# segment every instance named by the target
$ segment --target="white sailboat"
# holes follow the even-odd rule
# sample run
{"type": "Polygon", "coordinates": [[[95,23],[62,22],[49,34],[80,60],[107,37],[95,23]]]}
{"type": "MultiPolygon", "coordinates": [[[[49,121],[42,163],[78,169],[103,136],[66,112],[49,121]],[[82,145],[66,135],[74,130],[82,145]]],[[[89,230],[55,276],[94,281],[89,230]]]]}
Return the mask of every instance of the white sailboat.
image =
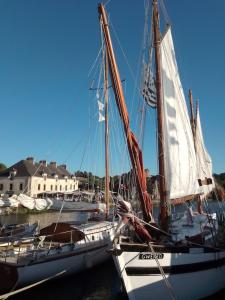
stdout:
{"type": "Polygon", "coordinates": [[[1,294],[7,292],[6,296],[19,292],[18,288],[26,286],[30,288],[33,285],[39,284],[59,276],[67,275],[76,273],[92,267],[106,260],[110,256],[107,252],[111,245],[117,223],[105,221],[85,224],[78,227],[72,224],[60,223],[50,225],[41,231],[41,235],[35,242],[23,244],[19,244],[13,247],[9,247],[4,250],[0,250],[0,290],[1,294]]]}
{"type": "Polygon", "coordinates": [[[153,24],[155,55],[156,87],[157,96],[158,142],[160,205],[159,224],[156,224],[152,216],[152,207],[151,200],[146,191],[146,179],[144,174],[141,151],[131,130],[119,74],[112,45],[105,7],[100,3],[99,11],[102,28],[104,34],[112,84],[116,100],[124,126],[125,134],[133,169],[136,175],[137,188],[144,220],[139,219],[127,202],[119,199],[118,204],[118,211],[126,225],[122,230],[120,225],[120,233],[115,240],[112,252],[119,275],[122,280],[128,296],[132,300],[159,299],[199,299],[213,294],[225,287],[225,259],[224,236],[220,234],[223,223],[219,223],[215,214],[206,213],[192,214],[191,208],[188,210],[192,219],[192,223],[188,223],[186,214],[173,222],[169,207],[173,204],[184,203],[195,199],[199,201],[205,198],[213,188],[212,169],[211,160],[205,149],[198,112],[195,124],[195,135],[193,135],[184,94],[179,75],[173,42],[170,26],[162,37],[159,30],[159,18],[157,1],[153,0],[153,24]]]}

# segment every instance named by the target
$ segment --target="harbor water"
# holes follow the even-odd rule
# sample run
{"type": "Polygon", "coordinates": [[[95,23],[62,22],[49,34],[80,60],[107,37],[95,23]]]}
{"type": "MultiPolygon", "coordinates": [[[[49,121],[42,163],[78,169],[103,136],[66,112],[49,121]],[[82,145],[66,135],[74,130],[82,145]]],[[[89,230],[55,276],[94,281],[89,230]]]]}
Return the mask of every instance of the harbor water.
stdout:
{"type": "MultiPolygon", "coordinates": [[[[108,261],[103,264],[81,273],[66,277],[55,279],[54,281],[50,281],[30,289],[24,291],[9,298],[11,299],[20,300],[41,300],[39,299],[57,300],[128,300],[127,294],[123,291],[122,286],[112,259],[111,257],[108,261]]],[[[88,213],[64,212],[60,214],[57,212],[43,212],[45,213],[29,214],[20,214],[16,215],[0,216],[0,222],[3,224],[33,222],[39,220],[40,224],[40,228],[43,228],[53,222],[60,221],[80,221],[85,222],[88,218],[88,213]]],[[[225,298],[225,289],[217,294],[207,298],[208,300],[217,299],[221,300],[225,298]]]]}

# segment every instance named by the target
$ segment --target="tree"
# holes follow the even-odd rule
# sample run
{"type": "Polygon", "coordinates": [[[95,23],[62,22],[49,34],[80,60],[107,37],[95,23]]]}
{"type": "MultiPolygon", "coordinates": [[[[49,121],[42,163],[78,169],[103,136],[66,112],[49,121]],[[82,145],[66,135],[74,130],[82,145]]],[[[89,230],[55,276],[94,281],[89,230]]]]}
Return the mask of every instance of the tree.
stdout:
{"type": "Polygon", "coordinates": [[[0,164],[0,172],[5,170],[7,167],[5,164],[1,163],[0,164]]]}

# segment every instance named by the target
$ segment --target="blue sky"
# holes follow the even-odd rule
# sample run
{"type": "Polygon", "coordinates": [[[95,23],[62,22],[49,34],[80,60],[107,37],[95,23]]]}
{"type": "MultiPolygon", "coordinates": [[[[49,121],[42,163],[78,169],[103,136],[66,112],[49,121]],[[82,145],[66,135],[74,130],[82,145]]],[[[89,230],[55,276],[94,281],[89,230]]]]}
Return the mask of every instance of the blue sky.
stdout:
{"type": "MultiPolygon", "coordinates": [[[[100,34],[97,7],[99,1],[93,0],[86,1],[78,0],[0,0],[0,97],[1,101],[0,160],[8,166],[28,156],[34,156],[36,160],[46,159],[47,161],[54,160],[60,163],[67,163],[71,171],[81,168],[102,174],[103,154],[97,155],[95,147],[90,146],[89,132],[102,131],[97,122],[97,109],[95,97],[89,90],[92,79],[88,74],[100,48],[100,34]],[[93,162],[98,155],[98,161],[93,162]]],[[[173,26],[174,40],[178,63],[185,92],[191,87],[195,98],[199,99],[202,123],[206,146],[213,160],[213,168],[216,173],[225,172],[225,58],[225,1],[217,0],[212,6],[212,1],[176,0],[164,1],[173,26]]],[[[111,21],[130,66],[135,72],[138,68],[140,49],[142,43],[144,20],[144,3],[139,0],[111,0],[107,6],[111,21]]],[[[156,173],[156,163],[153,157],[155,153],[151,140],[154,135],[154,116],[148,111],[146,123],[147,138],[144,147],[145,166],[151,169],[152,173],[156,173]]],[[[134,82],[122,54],[114,34],[115,47],[122,78],[126,78],[126,98],[130,113],[134,97],[134,82]]],[[[115,165],[120,165],[120,157],[115,165]]],[[[114,173],[121,170],[115,167],[114,173]]],[[[136,118],[131,114],[131,120],[136,118]]],[[[100,140],[96,139],[97,146],[100,140]]]]}

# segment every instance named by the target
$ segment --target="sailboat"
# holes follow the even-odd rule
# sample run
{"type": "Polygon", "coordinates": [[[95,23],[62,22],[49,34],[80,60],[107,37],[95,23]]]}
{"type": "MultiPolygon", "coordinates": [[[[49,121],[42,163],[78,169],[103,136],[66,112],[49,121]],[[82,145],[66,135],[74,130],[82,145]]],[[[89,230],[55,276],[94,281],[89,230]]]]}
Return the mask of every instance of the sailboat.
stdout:
{"type": "Polygon", "coordinates": [[[200,208],[206,197],[213,189],[212,166],[210,157],[207,152],[204,144],[199,115],[197,111],[193,128],[193,133],[183,90],[180,79],[176,60],[171,28],[167,26],[166,33],[160,34],[158,2],[153,0],[153,30],[155,54],[155,74],[158,141],[160,208],[159,220],[154,220],[151,197],[146,190],[146,180],[142,158],[142,152],[131,129],[118,68],[113,48],[106,11],[102,3],[98,7],[102,29],[104,35],[111,79],[116,101],[123,124],[131,162],[136,177],[137,189],[142,212],[142,218],[134,212],[129,202],[125,201],[119,197],[118,202],[118,213],[121,217],[121,222],[117,231],[118,235],[114,240],[113,257],[129,299],[133,300],[158,299],[200,299],[213,294],[225,287],[225,253],[223,228],[224,224],[219,215],[211,214],[208,210],[204,215],[200,209],[198,214],[194,215],[190,207],[193,200],[198,201],[200,208]],[[178,218],[173,218],[170,208],[172,204],[187,203],[187,209],[192,222],[188,222],[188,214],[184,214],[178,218]]]}

